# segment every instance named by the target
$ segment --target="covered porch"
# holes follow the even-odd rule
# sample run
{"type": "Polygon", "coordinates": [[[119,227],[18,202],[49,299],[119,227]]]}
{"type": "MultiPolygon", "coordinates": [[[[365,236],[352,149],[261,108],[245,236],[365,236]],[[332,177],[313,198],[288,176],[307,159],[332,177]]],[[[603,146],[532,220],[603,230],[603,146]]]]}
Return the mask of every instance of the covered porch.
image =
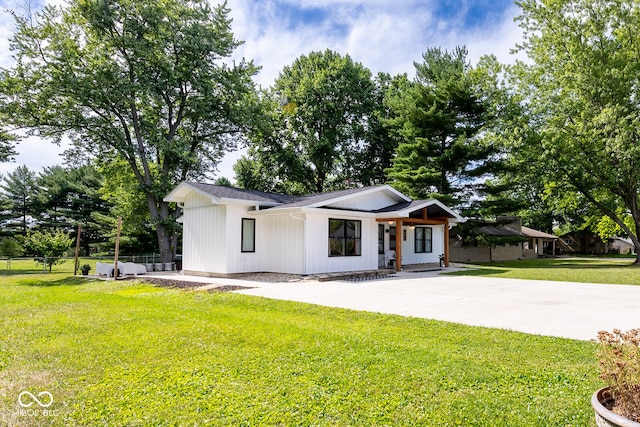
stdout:
{"type": "MultiPolygon", "coordinates": [[[[392,206],[379,213],[377,220],[380,225],[379,230],[379,252],[385,252],[385,259],[391,259],[386,254],[394,251],[393,266],[397,272],[402,271],[403,265],[437,263],[442,259],[445,268],[449,266],[449,236],[450,228],[464,219],[444,205],[436,200],[419,200],[392,206]]],[[[389,266],[385,261],[385,267],[389,266]]]]}

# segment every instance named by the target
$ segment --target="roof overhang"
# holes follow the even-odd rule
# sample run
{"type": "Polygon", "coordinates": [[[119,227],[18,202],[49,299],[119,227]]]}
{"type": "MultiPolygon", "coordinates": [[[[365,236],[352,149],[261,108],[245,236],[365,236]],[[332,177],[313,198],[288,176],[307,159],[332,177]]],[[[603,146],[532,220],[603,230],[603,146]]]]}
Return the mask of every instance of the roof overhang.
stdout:
{"type": "Polygon", "coordinates": [[[409,221],[413,219],[417,220],[426,220],[438,218],[438,219],[447,218],[448,222],[453,223],[462,223],[467,220],[455,212],[441,202],[435,199],[429,200],[415,201],[402,206],[398,206],[398,209],[390,210],[385,210],[376,214],[379,221],[387,221],[396,219],[398,220],[409,221]]]}
{"type": "Polygon", "coordinates": [[[188,195],[192,192],[194,192],[210,200],[212,204],[236,205],[251,206],[263,206],[272,207],[280,205],[280,203],[268,201],[260,201],[238,198],[219,197],[211,194],[187,182],[182,182],[171,191],[163,200],[167,202],[184,203],[188,195]]]}
{"type": "Polygon", "coordinates": [[[371,212],[345,209],[321,208],[315,208],[306,206],[304,207],[293,207],[289,208],[285,207],[281,207],[277,209],[272,209],[254,210],[249,212],[250,215],[266,216],[271,215],[277,215],[300,214],[304,215],[309,214],[321,214],[329,216],[346,216],[364,218],[377,218],[377,214],[371,212]]]}
{"type": "Polygon", "coordinates": [[[168,195],[164,197],[163,201],[168,202],[180,203],[184,203],[187,196],[192,192],[194,192],[207,198],[210,199],[213,204],[217,204],[220,203],[221,199],[206,192],[194,186],[187,182],[182,182],[176,186],[168,195]]]}

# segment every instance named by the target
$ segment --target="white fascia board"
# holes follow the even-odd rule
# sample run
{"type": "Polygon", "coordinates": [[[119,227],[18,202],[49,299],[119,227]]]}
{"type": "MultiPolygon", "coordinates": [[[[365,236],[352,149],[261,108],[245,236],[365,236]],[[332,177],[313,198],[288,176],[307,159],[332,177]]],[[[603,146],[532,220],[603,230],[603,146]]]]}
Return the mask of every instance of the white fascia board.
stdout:
{"type": "Polygon", "coordinates": [[[220,198],[218,203],[226,205],[231,205],[254,206],[268,206],[272,207],[279,206],[281,203],[271,202],[259,202],[254,200],[250,200],[230,198],[220,198]]]}
{"type": "Polygon", "coordinates": [[[300,210],[304,213],[309,213],[324,214],[330,216],[349,216],[354,217],[373,218],[377,217],[376,213],[371,212],[343,209],[317,208],[304,207],[300,210]]]}
{"type": "Polygon", "coordinates": [[[195,192],[205,197],[210,199],[213,204],[220,204],[220,198],[212,195],[198,188],[193,186],[186,182],[182,182],[167,195],[162,201],[168,202],[183,203],[190,192],[195,192]]]}
{"type": "Polygon", "coordinates": [[[269,215],[286,215],[295,213],[308,214],[324,214],[328,216],[345,216],[365,218],[377,218],[377,214],[370,212],[335,209],[316,208],[308,207],[295,207],[291,208],[284,208],[275,210],[267,209],[250,211],[249,214],[254,215],[266,216],[269,215]]]}
{"type": "Polygon", "coordinates": [[[298,213],[302,212],[303,208],[301,207],[296,207],[292,208],[272,209],[263,209],[257,210],[259,209],[253,210],[247,213],[254,216],[285,215],[289,215],[289,213],[298,213]]]}
{"type": "Polygon", "coordinates": [[[392,193],[406,202],[410,202],[412,199],[399,191],[390,186],[390,185],[387,184],[380,187],[381,188],[392,193]]]}

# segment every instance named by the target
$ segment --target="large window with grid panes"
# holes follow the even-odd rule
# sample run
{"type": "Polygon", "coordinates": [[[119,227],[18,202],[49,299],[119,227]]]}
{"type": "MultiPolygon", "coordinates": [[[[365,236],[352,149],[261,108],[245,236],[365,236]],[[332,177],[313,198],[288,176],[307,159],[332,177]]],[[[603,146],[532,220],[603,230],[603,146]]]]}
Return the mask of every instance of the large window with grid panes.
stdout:
{"type": "Polygon", "coordinates": [[[357,220],[337,219],[329,219],[329,256],[333,257],[342,256],[361,256],[361,221],[357,220]]]}

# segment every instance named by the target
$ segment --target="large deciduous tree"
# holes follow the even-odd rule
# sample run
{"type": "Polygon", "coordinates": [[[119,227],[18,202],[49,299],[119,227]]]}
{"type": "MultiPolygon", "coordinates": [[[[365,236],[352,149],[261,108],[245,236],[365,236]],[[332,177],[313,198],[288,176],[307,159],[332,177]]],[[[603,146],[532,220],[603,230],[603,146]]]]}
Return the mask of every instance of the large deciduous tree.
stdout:
{"type": "Polygon", "coordinates": [[[253,142],[248,158],[243,158],[235,167],[238,182],[245,187],[256,187],[291,193],[321,192],[329,189],[342,188],[359,184],[353,173],[354,160],[367,144],[367,140],[375,114],[375,91],[370,71],[361,64],[353,61],[348,55],[343,56],[333,51],[327,50],[300,56],[289,66],[284,67],[265,99],[271,114],[269,123],[254,135],[253,142]]]}
{"type": "Polygon", "coordinates": [[[233,63],[229,58],[240,43],[233,37],[227,4],[212,8],[206,0],[71,0],[65,8],[49,7],[31,17],[16,16],[17,30],[10,40],[16,62],[12,68],[3,70],[0,75],[0,108],[14,127],[27,128],[32,134],[57,140],[65,136],[71,137],[77,154],[90,154],[101,158],[122,160],[128,165],[143,195],[156,231],[162,260],[170,262],[175,248],[175,210],[162,199],[178,181],[205,175],[218,163],[225,151],[234,147],[252,115],[254,86],[251,78],[258,70],[250,63],[233,63]]]}
{"type": "Polygon", "coordinates": [[[513,140],[513,152],[526,153],[529,159],[544,165],[540,172],[551,189],[564,198],[569,194],[580,195],[616,223],[633,241],[636,251],[640,255],[640,203],[640,39],[637,32],[640,27],[640,3],[618,0],[521,0],[522,15],[517,19],[524,31],[524,41],[519,48],[528,54],[531,61],[518,67],[519,84],[517,89],[522,98],[522,104],[529,112],[530,121],[522,128],[522,134],[527,134],[529,128],[539,135],[538,139],[525,138],[513,140]],[[625,220],[625,214],[633,217],[633,225],[625,220]]]}
{"type": "Polygon", "coordinates": [[[467,50],[460,47],[451,52],[432,47],[423,54],[423,63],[415,63],[416,78],[407,88],[389,102],[396,116],[387,122],[403,139],[396,152],[392,167],[386,170],[393,186],[416,198],[435,197],[446,203],[459,206],[468,200],[479,178],[489,172],[494,149],[492,145],[483,143],[479,134],[489,119],[488,106],[472,77],[472,67],[466,60],[467,50]]]}

